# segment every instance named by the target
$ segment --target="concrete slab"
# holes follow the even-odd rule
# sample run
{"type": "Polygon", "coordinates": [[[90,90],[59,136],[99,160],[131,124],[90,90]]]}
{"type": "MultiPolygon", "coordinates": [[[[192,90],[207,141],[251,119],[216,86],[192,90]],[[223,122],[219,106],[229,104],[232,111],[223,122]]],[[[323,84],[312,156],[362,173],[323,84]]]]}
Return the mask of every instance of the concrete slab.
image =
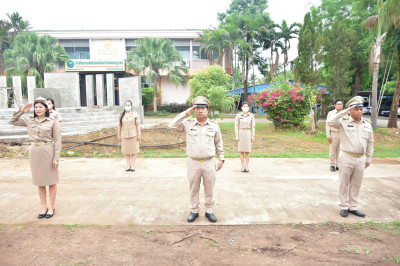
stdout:
{"type": "MultiPolygon", "coordinates": [[[[60,179],[56,204],[56,215],[51,219],[37,220],[36,215],[41,210],[36,187],[32,185],[28,159],[0,159],[0,223],[10,224],[21,223],[56,224],[126,224],[131,223],[168,225],[187,224],[189,190],[186,175],[186,159],[138,158],[136,172],[125,172],[125,163],[123,158],[102,158],[98,159],[78,158],[63,158],[60,167],[60,179]]],[[[328,159],[301,159],[251,158],[249,173],[240,173],[240,159],[226,159],[224,167],[217,174],[215,212],[219,224],[231,225],[240,224],[319,223],[325,221],[356,222],[373,221],[400,221],[400,158],[374,158],[373,162],[366,172],[360,194],[359,208],[368,215],[365,219],[351,215],[347,218],[340,217],[338,203],[338,173],[330,173],[328,159]]],[[[210,225],[204,216],[204,192],[200,192],[201,207],[200,216],[193,225],[210,225]]]]}

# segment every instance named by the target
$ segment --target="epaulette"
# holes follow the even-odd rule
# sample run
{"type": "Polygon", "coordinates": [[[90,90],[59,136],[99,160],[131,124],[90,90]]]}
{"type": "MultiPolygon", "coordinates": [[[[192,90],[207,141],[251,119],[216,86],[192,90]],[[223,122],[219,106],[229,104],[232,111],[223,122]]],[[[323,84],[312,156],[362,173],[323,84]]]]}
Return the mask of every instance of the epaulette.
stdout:
{"type": "Polygon", "coordinates": [[[344,120],[349,120],[349,117],[347,116],[342,118],[344,120]]]}
{"type": "Polygon", "coordinates": [[[373,123],[369,120],[371,119],[365,118],[365,121],[371,124],[373,123]]]}
{"type": "Polygon", "coordinates": [[[212,123],[218,124],[218,122],[216,120],[210,119],[209,118],[209,122],[214,122],[212,123]]]}
{"type": "Polygon", "coordinates": [[[32,114],[28,116],[31,118],[34,118],[34,115],[32,114]]]}

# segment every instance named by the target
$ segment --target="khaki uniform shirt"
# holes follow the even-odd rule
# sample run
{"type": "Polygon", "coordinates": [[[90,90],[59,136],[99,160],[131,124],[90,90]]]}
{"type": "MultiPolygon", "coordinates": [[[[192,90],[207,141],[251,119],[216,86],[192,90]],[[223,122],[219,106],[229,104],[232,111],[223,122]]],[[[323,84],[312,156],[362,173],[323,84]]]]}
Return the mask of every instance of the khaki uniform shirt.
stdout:
{"type": "Polygon", "coordinates": [[[61,130],[59,122],[53,118],[49,117],[44,117],[46,118],[42,121],[40,123],[38,117],[28,116],[29,117],[20,118],[24,112],[20,110],[15,114],[13,116],[9,121],[10,124],[17,126],[27,127],[30,142],[53,142],[55,151],[54,161],[59,161],[60,156],[61,144],[61,130]]]}
{"type": "Polygon", "coordinates": [[[365,118],[361,118],[360,124],[358,123],[349,115],[347,115],[347,110],[342,110],[336,114],[331,116],[327,119],[327,124],[334,126],[338,126],[340,130],[340,138],[341,142],[340,146],[342,150],[350,153],[362,155],[362,154],[366,154],[366,162],[370,163],[372,159],[374,141],[373,130],[371,125],[365,118]]]}
{"type": "Polygon", "coordinates": [[[236,139],[239,139],[239,130],[242,129],[250,129],[252,134],[251,135],[254,140],[255,132],[255,123],[254,114],[253,114],[249,112],[247,116],[246,117],[242,111],[241,113],[237,114],[235,120],[235,131],[236,139]]]}
{"type": "Polygon", "coordinates": [[[187,155],[192,158],[202,159],[212,157],[217,153],[219,160],[224,160],[223,142],[221,132],[218,124],[214,121],[207,118],[206,123],[202,126],[200,125],[196,118],[192,118],[184,119],[187,113],[183,112],[176,117],[170,122],[170,127],[178,129],[180,131],[186,131],[186,141],[187,155]]]}
{"type": "MultiPolygon", "coordinates": [[[[326,124],[326,135],[327,137],[331,137],[331,133],[332,131],[339,132],[339,128],[338,126],[334,126],[327,123],[326,124]]],[[[333,110],[329,112],[328,111],[327,120],[331,117],[331,116],[340,113],[335,109],[333,110]]]]}
{"type": "Polygon", "coordinates": [[[62,121],[61,114],[55,110],[54,109],[51,113],[50,111],[50,117],[54,118],[58,121],[60,122],[62,121]]]}
{"type": "Polygon", "coordinates": [[[130,138],[135,137],[138,135],[137,128],[137,124],[139,124],[140,123],[138,115],[136,111],[130,111],[129,113],[125,113],[125,114],[122,120],[121,134],[121,138],[130,138]]]}

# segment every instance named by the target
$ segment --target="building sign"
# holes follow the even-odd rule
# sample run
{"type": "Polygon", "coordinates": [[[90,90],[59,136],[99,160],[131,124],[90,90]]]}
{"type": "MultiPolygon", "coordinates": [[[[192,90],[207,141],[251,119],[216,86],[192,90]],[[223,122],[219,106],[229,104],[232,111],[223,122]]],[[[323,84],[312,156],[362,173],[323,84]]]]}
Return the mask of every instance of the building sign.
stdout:
{"type": "Polygon", "coordinates": [[[92,39],[90,42],[90,59],[112,60],[116,58],[126,59],[126,51],[125,44],[124,40],[120,39],[92,39]]]}
{"type": "Polygon", "coordinates": [[[80,59],[72,59],[65,62],[65,69],[67,72],[76,71],[92,71],[96,72],[113,71],[125,71],[125,60],[100,60],[80,59]]]}

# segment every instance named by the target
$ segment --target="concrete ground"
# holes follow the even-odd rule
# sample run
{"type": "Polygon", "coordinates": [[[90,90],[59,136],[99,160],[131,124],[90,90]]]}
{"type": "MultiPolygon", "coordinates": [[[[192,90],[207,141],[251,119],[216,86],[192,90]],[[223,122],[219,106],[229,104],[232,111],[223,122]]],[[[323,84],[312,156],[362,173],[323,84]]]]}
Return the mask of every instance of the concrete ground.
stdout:
{"type": "MultiPolygon", "coordinates": [[[[49,224],[98,224],[102,225],[135,224],[147,224],[170,225],[187,224],[186,219],[189,213],[188,204],[189,193],[186,175],[186,159],[182,158],[157,159],[153,158],[138,158],[135,172],[125,172],[125,163],[123,158],[62,158],[60,166],[60,180],[56,204],[56,215],[52,218],[39,220],[35,217],[41,209],[36,187],[32,185],[29,163],[28,159],[0,159],[0,223],[7,224],[26,223],[49,224]]],[[[218,172],[215,190],[216,199],[214,210],[220,224],[232,225],[241,224],[319,223],[325,221],[355,222],[374,221],[400,221],[400,158],[374,158],[373,163],[366,171],[359,197],[359,209],[368,215],[365,219],[350,214],[348,218],[339,217],[338,196],[338,172],[330,173],[328,159],[298,159],[250,158],[250,173],[240,173],[240,159],[226,159],[223,169],[218,172]]],[[[192,224],[203,225],[210,224],[204,216],[204,194],[201,190],[200,197],[201,206],[200,217],[192,224]]]]}

